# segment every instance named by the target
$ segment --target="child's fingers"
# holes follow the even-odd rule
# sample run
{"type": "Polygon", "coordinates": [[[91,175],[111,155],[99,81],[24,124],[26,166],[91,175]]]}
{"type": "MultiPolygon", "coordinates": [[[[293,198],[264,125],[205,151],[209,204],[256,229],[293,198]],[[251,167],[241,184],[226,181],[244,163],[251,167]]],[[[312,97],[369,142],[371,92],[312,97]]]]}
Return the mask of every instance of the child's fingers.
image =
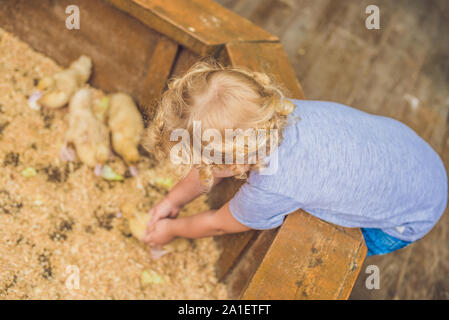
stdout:
{"type": "Polygon", "coordinates": [[[143,242],[149,245],[153,245],[150,243],[152,242],[151,239],[151,230],[150,233],[148,229],[147,232],[145,235],[142,240],[143,240],[143,242]]]}
{"type": "Polygon", "coordinates": [[[151,217],[147,225],[148,226],[150,226],[155,223],[158,219],[158,215],[155,209],[156,208],[152,208],[148,213],[151,217]]]}
{"type": "Polygon", "coordinates": [[[156,246],[155,245],[154,240],[152,238],[152,230],[147,230],[147,232],[143,238],[142,241],[148,245],[152,247],[156,246]]]}
{"type": "Polygon", "coordinates": [[[142,240],[145,242],[148,242],[151,232],[154,230],[154,223],[152,221],[153,217],[147,224],[145,234],[142,240]]]}
{"type": "Polygon", "coordinates": [[[150,219],[148,223],[148,227],[152,227],[153,226],[154,228],[154,224],[161,218],[157,215],[153,215],[151,219],[150,219]]]}

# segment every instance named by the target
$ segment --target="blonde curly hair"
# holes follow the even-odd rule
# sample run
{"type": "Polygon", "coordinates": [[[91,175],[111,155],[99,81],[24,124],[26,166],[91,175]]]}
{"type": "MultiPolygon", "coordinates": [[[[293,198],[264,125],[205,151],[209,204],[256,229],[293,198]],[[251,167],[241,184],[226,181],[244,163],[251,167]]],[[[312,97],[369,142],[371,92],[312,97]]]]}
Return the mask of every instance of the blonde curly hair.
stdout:
{"type": "MultiPolygon", "coordinates": [[[[188,131],[193,138],[194,121],[200,121],[203,129],[213,128],[223,134],[226,129],[258,130],[263,128],[267,132],[273,129],[277,129],[278,134],[275,148],[282,142],[282,132],[287,123],[287,115],[295,109],[293,103],[285,98],[286,91],[282,88],[266,74],[247,70],[241,67],[230,66],[226,67],[210,60],[195,63],[184,75],[169,80],[167,89],[162,95],[155,116],[148,129],[143,145],[160,160],[165,159],[169,156],[171,149],[179,142],[171,141],[170,136],[173,131],[180,128],[188,131]]],[[[213,184],[213,169],[232,169],[236,178],[245,179],[247,170],[261,169],[264,165],[263,159],[258,159],[253,163],[246,165],[217,163],[206,157],[199,164],[185,163],[180,166],[185,175],[193,166],[199,170],[201,181],[207,192],[213,184]]],[[[238,135],[234,137],[232,145],[224,145],[222,141],[215,141],[208,143],[201,142],[200,151],[192,147],[192,143],[188,146],[191,151],[187,158],[192,159],[195,151],[201,154],[208,148],[219,150],[231,150],[235,154],[242,151],[234,146],[238,135]]],[[[258,143],[256,149],[266,148],[266,156],[270,154],[273,142],[270,135],[265,135],[258,143]]],[[[254,148],[245,143],[243,149],[243,156],[247,162],[250,155],[254,148]]]]}

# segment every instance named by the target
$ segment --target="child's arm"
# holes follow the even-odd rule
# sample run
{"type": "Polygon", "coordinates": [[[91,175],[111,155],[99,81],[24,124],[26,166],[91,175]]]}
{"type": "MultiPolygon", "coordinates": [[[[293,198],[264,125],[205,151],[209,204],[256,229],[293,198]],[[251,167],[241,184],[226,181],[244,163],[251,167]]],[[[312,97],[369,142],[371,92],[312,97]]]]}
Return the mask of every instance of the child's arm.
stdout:
{"type": "Polygon", "coordinates": [[[203,212],[192,216],[175,219],[164,219],[157,221],[151,231],[147,233],[144,239],[145,242],[152,246],[162,246],[177,237],[193,238],[192,239],[210,236],[219,235],[230,233],[236,233],[250,230],[250,228],[237,221],[232,215],[229,208],[229,202],[218,210],[212,210],[203,212]]]}
{"type": "MultiPolygon", "coordinates": [[[[181,207],[198,197],[204,191],[200,180],[199,172],[196,168],[192,168],[185,178],[184,178],[175,185],[166,196],[169,199],[177,206],[181,207]]],[[[221,178],[214,178],[214,185],[221,181],[221,178]]]]}
{"type": "MultiPolygon", "coordinates": [[[[192,168],[185,178],[178,182],[162,200],[152,208],[149,212],[152,216],[151,224],[160,219],[168,217],[175,218],[183,206],[196,198],[203,192],[200,180],[198,169],[192,168]]],[[[223,179],[215,176],[214,181],[214,186],[223,179]]]]}

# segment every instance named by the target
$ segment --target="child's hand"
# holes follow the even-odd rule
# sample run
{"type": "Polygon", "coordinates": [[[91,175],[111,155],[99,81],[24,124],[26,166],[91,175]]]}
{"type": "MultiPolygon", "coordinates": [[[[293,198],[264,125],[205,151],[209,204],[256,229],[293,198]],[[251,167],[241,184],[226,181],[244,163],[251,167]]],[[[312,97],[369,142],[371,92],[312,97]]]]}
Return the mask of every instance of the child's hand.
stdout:
{"type": "Polygon", "coordinates": [[[143,241],[152,247],[161,247],[166,244],[173,240],[175,236],[170,227],[171,219],[161,219],[156,221],[152,227],[147,229],[147,232],[143,239],[143,241]]]}
{"type": "Polygon", "coordinates": [[[152,217],[148,224],[147,231],[148,233],[148,229],[155,223],[159,220],[161,219],[168,218],[176,218],[178,215],[181,208],[179,206],[175,205],[174,205],[172,201],[166,197],[164,199],[150,209],[149,213],[152,217]]]}

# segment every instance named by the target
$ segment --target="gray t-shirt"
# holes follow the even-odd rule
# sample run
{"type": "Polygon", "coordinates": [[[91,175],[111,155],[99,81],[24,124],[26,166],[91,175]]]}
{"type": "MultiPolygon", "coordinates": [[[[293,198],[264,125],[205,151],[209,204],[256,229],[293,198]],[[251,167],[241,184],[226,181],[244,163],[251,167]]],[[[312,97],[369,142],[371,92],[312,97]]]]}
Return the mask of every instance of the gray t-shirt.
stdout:
{"type": "Polygon", "coordinates": [[[253,229],[270,229],[280,225],[286,215],[300,208],[325,221],[347,227],[379,228],[389,235],[407,241],[414,241],[424,236],[436,223],[446,208],[448,195],[447,175],[443,164],[437,153],[409,127],[394,119],[370,114],[337,103],[320,101],[292,100],[296,107],[289,120],[290,124],[284,130],[284,138],[281,144],[269,158],[270,163],[277,157],[278,167],[274,174],[266,175],[253,171],[246,182],[230,202],[230,211],[239,222],[253,229]]]}

